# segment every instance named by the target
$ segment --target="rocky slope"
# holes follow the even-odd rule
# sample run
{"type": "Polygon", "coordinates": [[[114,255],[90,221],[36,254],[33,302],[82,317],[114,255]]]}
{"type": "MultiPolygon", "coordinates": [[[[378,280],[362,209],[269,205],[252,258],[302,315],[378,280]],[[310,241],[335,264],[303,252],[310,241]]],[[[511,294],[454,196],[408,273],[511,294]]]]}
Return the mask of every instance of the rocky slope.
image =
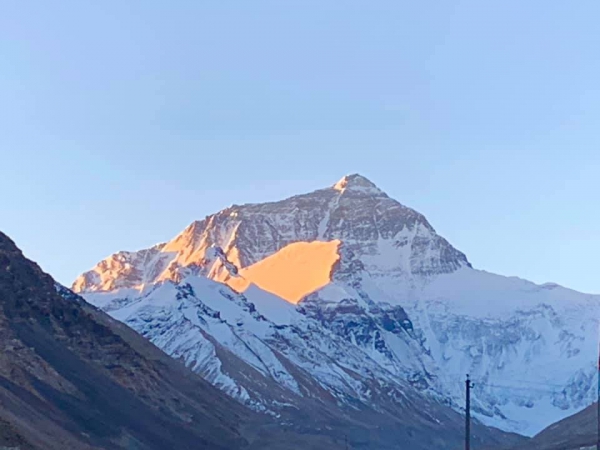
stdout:
{"type": "Polygon", "coordinates": [[[133,327],[173,355],[181,357],[206,378],[242,402],[278,415],[277,403],[287,396],[302,393],[306,383],[314,383],[346,406],[357,400],[370,408],[382,409],[381,393],[387,389],[405,390],[405,384],[436,402],[443,402],[459,410],[463,398],[462,381],[468,371],[476,382],[473,401],[476,416],[485,423],[532,435],[551,423],[584,408],[593,398],[600,297],[578,293],[555,285],[538,285],[515,278],[508,278],[473,269],[464,255],[436,233],[424,216],[394,200],[361,175],[346,176],[332,187],[273,203],[233,206],[192,224],[171,241],[139,252],[118,252],[75,280],[73,289],[133,327]],[[170,313],[179,302],[182,288],[206,283],[205,277],[243,292],[212,295],[190,296],[193,306],[181,306],[180,311],[203,311],[228,330],[217,332],[217,326],[201,324],[203,341],[187,342],[183,319],[170,313]],[[226,350],[284,390],[280,399],[270,399],[249,380],[235,379],[219,355],[226,350]],[[284,354],[287,363],[265,364],[264,347],[277,356],[284,354]],[[382,380],[383,391],[368,388],[372,380],[382,380]],[[253,314],[266,318],[271,326],[246,317],[253,314]],[[232,302],[238,305],[233,316],[226,311],[232,302]],[[196,354],[212,355],[199,364],[196,354]],[[280,296],[265,300],[265,290],[280,296]],[[339,368],[353,371],[351,376],[342,375],[339,368]],[[283,300],[300,303],[293,309],[283,300]],[[157,305],[164,305],[168,312],[157,311],[157,305]],[[168,340],[163,333],[166,327],[171,334],[168,340]],[[315,253],[315,243],[324,248],[315,253]]]}

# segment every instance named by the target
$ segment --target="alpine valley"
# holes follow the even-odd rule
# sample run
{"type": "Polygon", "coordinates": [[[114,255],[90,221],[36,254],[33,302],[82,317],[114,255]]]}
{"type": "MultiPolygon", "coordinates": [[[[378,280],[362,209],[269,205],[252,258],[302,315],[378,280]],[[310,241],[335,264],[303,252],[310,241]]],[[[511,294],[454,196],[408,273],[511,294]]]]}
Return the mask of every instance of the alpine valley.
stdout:
{"type": "MultiPolygon", "coordinates": [[[[193,223],[172,240],[144,250],[115,253],[78,278],[71,288],[91,303],[131,327],[243,405],[284,422],[291,413],[312,421],[309,411],[322,410],[321,417],[339,417],[374,424],[370,434],[383,434],[401,424],[406,439],[427,436],[427,423],[460,430],[465,374],[469,373],[475,384],[472,396],[476,440],[490,444],[502,434],[489,427],[530,436],[591,404],[595,396],[598,318],[600,314],[600,296],[580,293],[554,284],[537,285],[523,279],[501,276],[472,268],[467,257],[437,233],[424,216],[389,197],[364,176],[348,175],[331,187],[272,203],[235,205],[193,223]]],[[[438,444],[431,435],[423,448],[451,448],[438,444]]],[[[322,421],[323,430],[335,425],[322,421]]],[[[365,435],[349,437],[359,442],[365,435]]]]}

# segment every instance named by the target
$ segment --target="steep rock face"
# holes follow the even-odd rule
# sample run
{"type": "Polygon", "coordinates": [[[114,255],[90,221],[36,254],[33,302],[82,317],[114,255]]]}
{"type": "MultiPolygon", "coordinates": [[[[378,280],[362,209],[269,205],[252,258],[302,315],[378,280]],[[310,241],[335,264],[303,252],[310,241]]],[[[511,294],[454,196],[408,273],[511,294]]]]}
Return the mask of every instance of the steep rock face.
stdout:
{"type": "MultiPolygon", "coordinates": [[[[531,435],[555,421],[584,408],[591,400],[595,382],[596,334],[600,312],[600,297],[578,293],[555,285],[538,286],[520,279],[503,277],[473,269],[465,256],[438,234],[421,214],[395,201],[361,175],[349,175],[331,187],[273,203],[233,206],[193,224],[171,241],[140,253],[117,253],[75,281],[74,288],[90,299],[102,293],[135,299],[166,279],[179,282],[191,272],[236,286],[235,277],[242,277],[240,291],[251,285],[251,277],[243,279],[246,270],[269,259],[277,262],[269,269],[278,274],[290,269],[297,282],[304,276],[279,256],[292,244],[339,241],[339,258],[331,270],[329,283],[309,294],[298,304],[299,322],[315,323],[333,339],[344,340],[364,354],[379,367],[429,395],[458,409],[462,403],[464,374],[471,373],[476,382],[473,401],[476,416],[488,424],[531,435]],[[222,257],[211,257],[217,247],[222,257]]],[[[338,364],[345,364],[343,353],[328,353],[338,364]]],[[[360,399],[359,389],[351,394],[360,399]]]]}
{"type": "Polygon", "coordinates": [[[278,202],[230,207],[201,221],[194,222],[172,241],[140,252],[117,252],[77,279],[72,288],[78,292],[106,291],[121,288],[138,288],[165,279],[177,279],[178,268],[194,264],[202,266],[207,264],[207,250],[215,246],[223,249],[229,261],[241,269],[260,261],[292,243],[300,241],[307,242],[340,240],[357,259],[364,257],[365,268],[373,273],[390,274],[408,279],[418,276],[448,273],[469,264],[465,256],[438,235],[422,215],[392,199],[360,175],[349,175],[332,187],[278,202]],[[374,258],[385,252],[398,256],[382,267],[374,258]]]}

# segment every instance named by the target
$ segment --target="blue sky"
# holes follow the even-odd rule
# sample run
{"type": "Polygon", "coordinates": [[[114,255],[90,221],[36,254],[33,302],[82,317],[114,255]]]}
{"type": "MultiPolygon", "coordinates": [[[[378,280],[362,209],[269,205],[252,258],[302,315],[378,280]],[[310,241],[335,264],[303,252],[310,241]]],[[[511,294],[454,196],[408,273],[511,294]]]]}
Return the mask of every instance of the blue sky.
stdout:
{"type": "Polygon", "coordinates": [[[60,282],[69,284],[78,274],[115,250],[134,250],[172,237],[190,222],[235,203],[272,200],[330,185],[347,173],[361,172],[398,200],[424,213],[439,232],[465,253],[476,267],[539,282],[554,281],[583,291],[600,293],[597,258],[600,253],[600,82],[600,2],[507,1],[341,2],[303,1],[205,2],[87,2],[66,0],[61,2],[7,2],[0,17],[0,227],[60,282]]]}

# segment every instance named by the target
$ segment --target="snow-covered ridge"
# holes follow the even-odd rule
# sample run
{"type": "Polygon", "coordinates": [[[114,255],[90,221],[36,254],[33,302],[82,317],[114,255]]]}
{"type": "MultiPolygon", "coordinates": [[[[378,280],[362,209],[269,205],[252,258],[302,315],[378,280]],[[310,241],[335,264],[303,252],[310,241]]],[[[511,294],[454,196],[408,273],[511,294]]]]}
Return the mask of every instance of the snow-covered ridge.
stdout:
{"type": "MultiPolygon", "coordinates": [[[[376,407],[379,400],[364,394],[370,376],[357,369],[356,360],[369,358],[368,372],[384,379],[400,379],[429,396],[457,407],[462,403],[462,379],[468,371],[476,381],[473,400],[476,416],[487,423],[509,430],[531,434],[591,403],[595,384],[600,296],[586,295],[552,284],[538,285],[516,278],[503,277],[471,268],[466,256],[437,234],[424,216],[390,198],[361,175],[348,175],[329,188],[271,203],[234,206],[194,223],[169,242],[140,252],[122,252],[111,256],[77,279],[72,287],[94,303],[133,326],[174,356],[183,358],[189,363],[214,359],[227,366],[226,351],[279,385],[285,394],[275,402],[295,402],[286,395],[301,396],[309,378],[331,395],[362,400],[376,407]],[[224,319],[227,295],[205,302],[206,295],[190,295],[183,303],[175,291],[183,284],[205,283],[206,278],[231,285],[243,295],[215,283],[236,299],[256,297],[255,308],[266,321],[273,315],[272,335],[256,331],[256,319],[224,319]],[[338,241],[333,260],[317,259],[332,271],[312,284],[298,261],[310,261],[310,248],[338,241]],[[285,360],[281,379],[273,378],[278,369],[264,368],[240,349],[257,347],[256,338],[285,360]],[[222,317],[194,323],[194,332],[202,337],[189,338],[189,322],[178,317],[184,310],[210,316],[205,306],[222,317]],[[318,350],[325,360],[335,361],[335,367],[314,360],[316,352],[296,337],[304,333],[327,343],[318,350]],[[290,296],[280,288],[296,282],[305,297],[295,308],[280,297],[290,296]],[[350,380],[338,373],[339,368],[362,374],[350,380]],[[269,267],[253,279],[252,267],[269,267]],[[152,309],[163,301],[170,313],[152,309]],[[235,330],[235,339],[224,333],[225,329],[235,330]],[[225,320],[225,325],[210,325],[210,321],[225,320]],[[305,374],[299,377],[288,364],[305,374]],[[321,366],[314,374],[307,368],[321,366]]],[[[196,370],[237,398],[253,399],[253,407],[274,410],[273,404],[261,398],[249,375],[240,378],[230,366],[227,370],[201,363],[196,370]]],[[[260,357],[265,349],[259,346],[251,353],[260,357]]]]}
{"type": "MultiPolygon", "coordinates": [[[[186,364],[233,397],[255,409],[276,414],[279,403],[294,404],[294,398],[312,397],[318,394],[309,379],[342,403],[352,399],[368,403],[370,399],[369,386],[376,382],[380,388],[399,396],[411,389],[409,384],[402,381],[405,377],[398,378],[390,371],[357,346],[338,337],[300,309],[252,285],[243,295],[222,284],[197,275],[191,275],[178,282],[166,281],[143,293],[131,290],[86,294],[88,300],[138,331],[174,357],[182,359],[186,364]],[[235,368],[225,366],[223,354],[225,350],[256,371],[263,380],[250,381],[235,368]],[[260,388],[267,383],[274,383],[276,390],[260,388]]],[[[408,335],[396,337],[388,336],[395,339],[398,353],[390,356],[406,371],[422,371],[423,367],[413,357],[407,368],[402,361],[410,350],[412,338],[408,335]]]]}

